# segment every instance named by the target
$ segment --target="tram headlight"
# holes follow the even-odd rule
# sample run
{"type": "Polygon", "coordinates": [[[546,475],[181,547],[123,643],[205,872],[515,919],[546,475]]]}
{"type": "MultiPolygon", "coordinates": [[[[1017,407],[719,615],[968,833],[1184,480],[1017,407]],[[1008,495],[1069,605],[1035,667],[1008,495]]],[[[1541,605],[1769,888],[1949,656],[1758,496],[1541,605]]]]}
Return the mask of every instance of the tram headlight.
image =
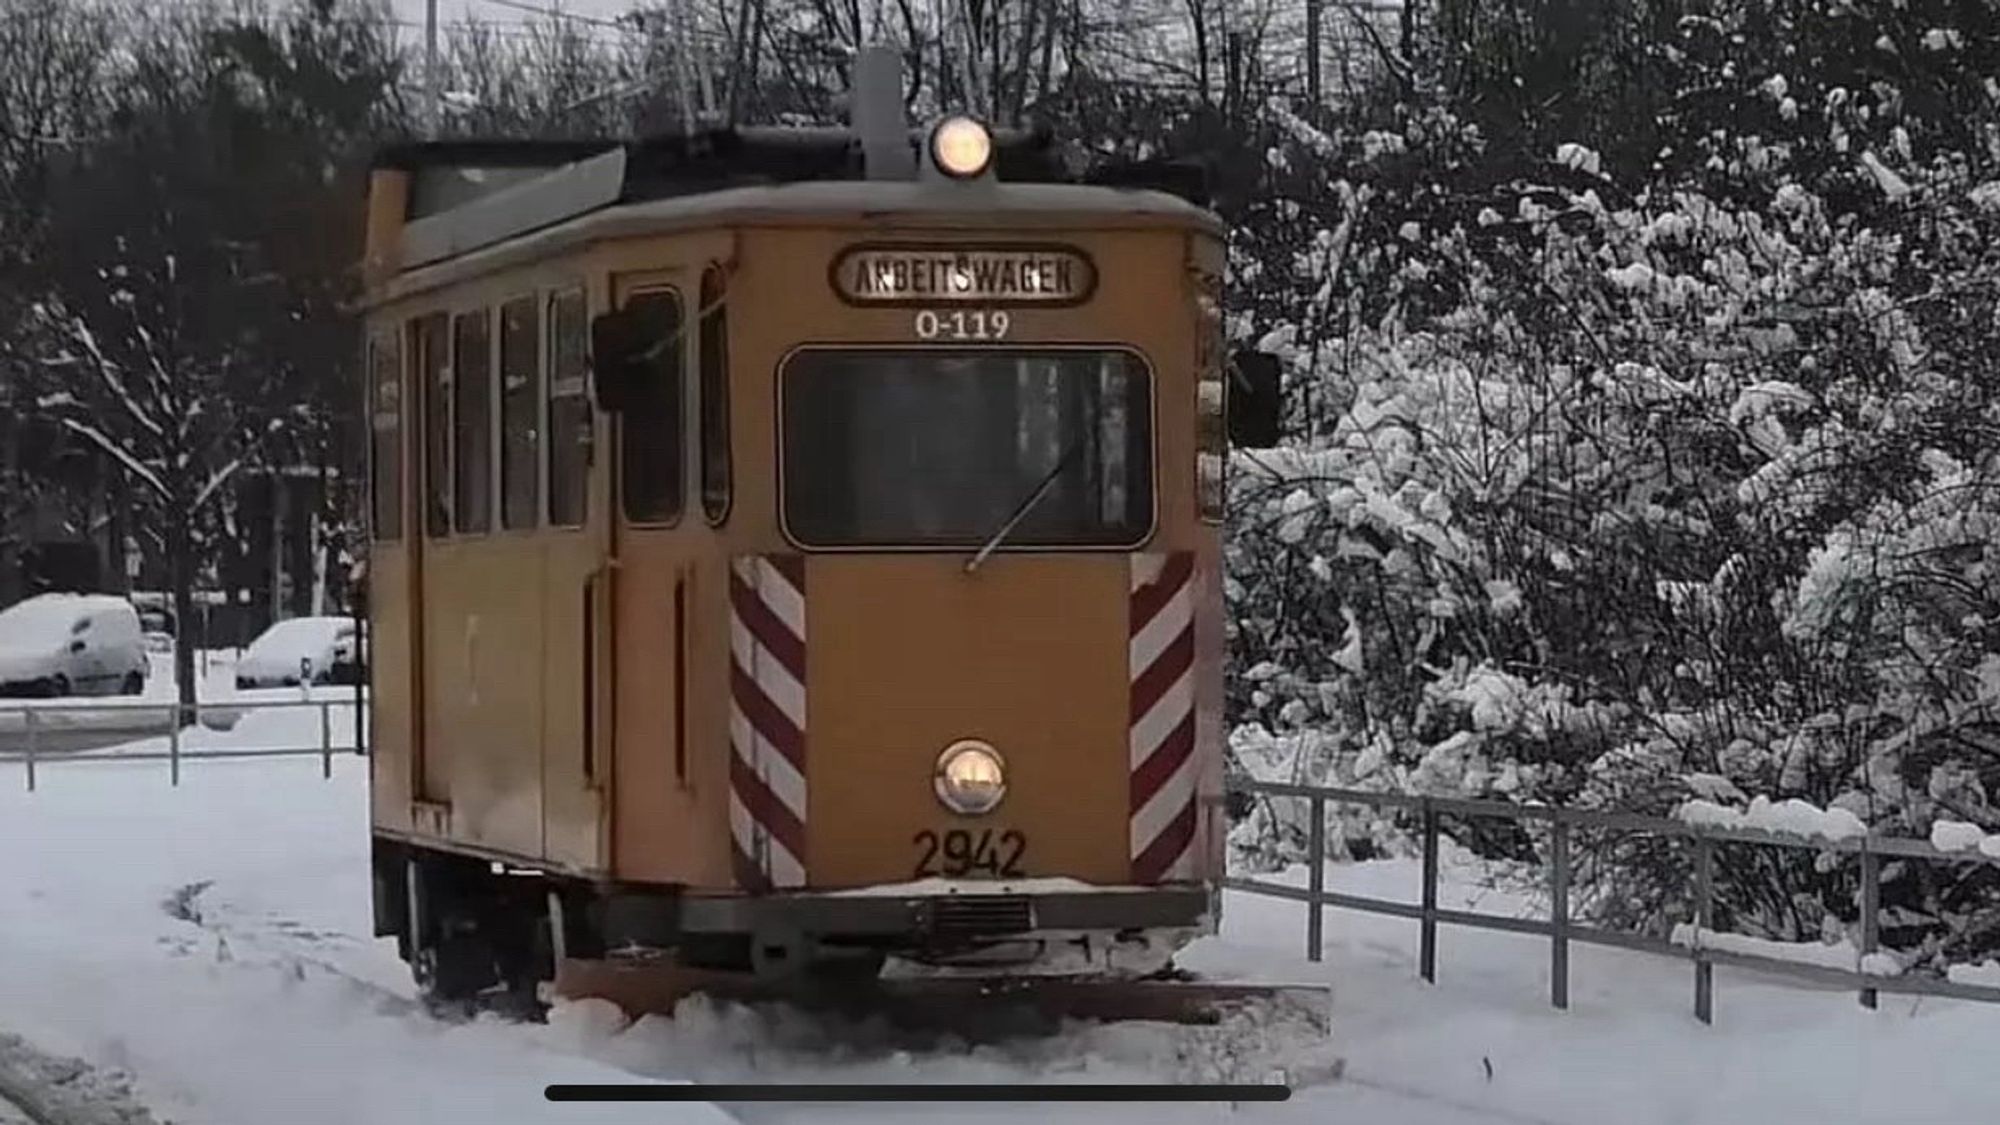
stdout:
{"type": "Polygon", "coordinates": [[[939,757],[934,777],[934,789],[939,800],[949,810],[964,815],[983,815],[998,806],[1006,791],[1004,760],[992,746],[975,740],[965,740],[948,747],[939,757]]]}
{"type": "Polygon", "coordinates": [[[953,178],[970,179],[983,175],[993,159],[993,139],[986,127],[970,117],[954,116],[939,123],[931,134],[930,149],[933,162],[940,171],[953,178]]]}

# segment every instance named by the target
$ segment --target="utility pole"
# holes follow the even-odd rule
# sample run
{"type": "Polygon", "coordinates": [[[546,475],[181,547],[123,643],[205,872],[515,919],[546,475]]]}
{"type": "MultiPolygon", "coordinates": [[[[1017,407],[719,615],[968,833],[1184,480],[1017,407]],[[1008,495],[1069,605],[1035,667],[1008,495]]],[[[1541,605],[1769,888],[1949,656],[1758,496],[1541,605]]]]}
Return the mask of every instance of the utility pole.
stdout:
{"type": "Polygon", "coordinates": [[[1315,111],[1320,107],[1322,95],[1321,77],[1323,0],[1307,0],[1307,41],[1308,87],[1309,102],[1315,111]]]}
{"type": "Polygon", "coordinates": [[[438,65],[437,36],[437,14],[438,0],[426,0],[425,41],[426,104],[425,115],[425,126],[427,135],[435,139],[440,132],[441,118],[441,83],[438,65]]]}

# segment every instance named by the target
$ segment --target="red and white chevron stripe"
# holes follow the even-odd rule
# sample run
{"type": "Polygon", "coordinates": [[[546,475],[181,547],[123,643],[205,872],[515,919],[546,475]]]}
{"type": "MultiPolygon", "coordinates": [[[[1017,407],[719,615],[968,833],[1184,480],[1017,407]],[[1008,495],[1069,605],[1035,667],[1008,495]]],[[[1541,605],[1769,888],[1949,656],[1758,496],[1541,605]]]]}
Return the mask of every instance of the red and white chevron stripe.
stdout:
{"type": "Polygon", "coordinates": [[[1130,700],[1129,741],[1130,785],[1130,850],[1133,880],[1141,884],[1193,879],[1193,842],[1197,819],[1195,651],[1195,608],[1194,555],[1190,552],[1131,555],[1129,638],[1130,700]]]}
{"type": "Polygon", "coordinates": [[[754,891],[801,886],[806,880],[807,758],[805,571],[801,556],[741,556],[733,560],[730,581],[730,824],[733,862],[739,886],[754,891]]]}

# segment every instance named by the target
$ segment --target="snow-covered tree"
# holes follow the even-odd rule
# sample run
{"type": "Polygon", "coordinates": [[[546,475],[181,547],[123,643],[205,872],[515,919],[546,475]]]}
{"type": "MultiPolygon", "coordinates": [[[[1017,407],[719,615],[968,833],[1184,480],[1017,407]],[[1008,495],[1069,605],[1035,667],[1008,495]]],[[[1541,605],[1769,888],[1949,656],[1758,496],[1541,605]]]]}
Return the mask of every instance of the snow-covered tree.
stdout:
{"type": "MultiPolygon", "coordinates": [[[[353,291],[347,269],[359,219],[338,193],[359,197],[354,167],[342,172],[343,148],[378,128],[380,54],[368,52],[367,25],[340,21],[318,3],[278,32],[173,12],[141,30],[143,47],[128,58],[107,117],[113,128],[77,153],[56,176],[41,285],[11,351],[32,392],[27,405],[97,451],[121,472],[145,518],[142,547],[166,564],[178,620],[191,623],[194,587],[213,583],[230,484],[246,467],[284,465],[325,447],[349,405],[353,343],[339,302],[353,291]]],[[[184,703],[194,698],[192,632],[179,629],[176,669],[184,703]]]]}
{"type": "MultiPolygon", "coordinates": [[[[1673,81],[1666,90],[1607,92],[1678,108],[1625,129],[1574,117],[1582,136],[1549,136],[1447,88],[1366,118],[1328,121],[1275,104],[1260,135],[1267,188],[1239,218],[1234,265],[1242,335],[1286,355],[1300,445],[1238,458],[1230,592],[1236,607],[1238,756],[1251,773],[1398,789],[1669,813],[1688,800],[1798,799],[1852,813],[1884,832],[1924,835],[1941,817],[2000,828],[1988,796],[2000,779],[1994,691],[1996,394],[1984,368],[1999,341],[2000,150],[1990,86],[2000,31],[1976,10],[1911,4],[1705,4],[1647,43],[1673,81]]],[[[1854,923],[1853,870],[1766,859],[1725,871],[1725,918],[1780,937],[1854,923]]],[[[1949,958],[1993,950],[1993,880],[1903,866],[1888,876],[1906,953],[1949,958]]],[[[1676,911],[1687,873],[1665,855],[1598,850],[1585,867],[1604,917],[1653,922],[1676,911]]],[[[1260,808],[1240,833],[1261,854],[1296,848],[1300,825],[1260,808]]],[[[1337,826],[1358,851],[1396,843],[1394,820],[1353,819],[1337,826]]],[[[1489,855],[1533,856],[1531,841],[1498,830],[1472,837],[1489,855]]],[[[1577,79],[1594,97],[1611,77],[1586,67],[1577,79]]]]}

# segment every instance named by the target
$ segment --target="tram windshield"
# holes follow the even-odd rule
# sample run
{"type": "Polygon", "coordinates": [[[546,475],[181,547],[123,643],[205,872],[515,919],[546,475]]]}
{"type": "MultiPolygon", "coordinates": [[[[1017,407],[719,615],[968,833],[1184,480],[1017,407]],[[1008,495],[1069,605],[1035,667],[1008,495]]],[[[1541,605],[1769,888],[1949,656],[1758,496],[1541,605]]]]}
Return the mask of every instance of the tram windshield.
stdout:
{"type": "Polygon", "coordinates": [[[1006,546],[1127,546],[1143,540],[1153,521],[1151,374],[1137,354],[1122,350],[809,349],[793,354],[782,370],[784,512],[788,531],[803,545],[818,547],[980,547],[1044,485],[1048,485],[1006,536],[1006,546]]]}

